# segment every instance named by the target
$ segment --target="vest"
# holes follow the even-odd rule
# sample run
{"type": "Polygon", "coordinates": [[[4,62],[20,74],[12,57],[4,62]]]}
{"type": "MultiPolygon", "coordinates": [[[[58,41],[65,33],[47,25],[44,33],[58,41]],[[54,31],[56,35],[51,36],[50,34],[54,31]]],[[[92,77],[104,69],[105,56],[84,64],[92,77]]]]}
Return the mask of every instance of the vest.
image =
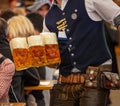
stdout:
{"type": "Polygon", "coordinates": [[[65,32],[68,39],[66,40],[62,39],[58,39],[58,42],[60,50],[61,59],[61,63],[59,67],[60,71],[60,75],[61,74],[65,76],[69,75],[74,67],[80,70],[81,73],[85,73],[86,70],[88,66],[98,66],[106,61],[111,58],[111,56],[107,47],[104,35],[103,24],[103,22],[101,21],[94,21],[89,17],[85,7],[85,0],[68,0],[68,1],[64,10],[61,10],[57,5],[53,4],[53,5],[46,16],[45,20],[47,21],[45,23],[47,27],[51,32],[55,32],[57,35],[58,38],[58,32],[62,29],[58,28],[58,24],[64,20],[66,21],[66,25],[65,32]]]}

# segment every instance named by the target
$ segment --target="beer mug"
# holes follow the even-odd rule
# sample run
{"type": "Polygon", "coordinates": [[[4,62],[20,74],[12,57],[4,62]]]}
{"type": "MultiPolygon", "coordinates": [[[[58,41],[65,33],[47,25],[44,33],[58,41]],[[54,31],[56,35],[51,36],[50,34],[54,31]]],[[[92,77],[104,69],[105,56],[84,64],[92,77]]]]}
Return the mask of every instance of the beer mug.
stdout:
{"type": "Polygon", "coordinates": [[[43,41],[42,37],[39,35],[34,35],[29,37],[28,38],[29,52],[30,52],[32,60],[32,65],[33,67],[37,67],[46,65],[47,62],[46,57],[45,47],[43,41]]]}
{"type": "Polygon", "coordinates": [[[25,69],[31,67],[30,53],[29,55],[29,53],[27,41],[25,37],[20,37],[22,38],[15,38],[10,41],[10,47],[12,52],[13,58],[16,68],[17,71],[25,69]]]}
{"type": "Polygon", "coordinates": [[[45,32],[40,34],[43,38],[45,46],[46,53],[47,63],[50,64],[57,64],[61,62],[59,49],[56,35],[55,33],[45,32]]]}

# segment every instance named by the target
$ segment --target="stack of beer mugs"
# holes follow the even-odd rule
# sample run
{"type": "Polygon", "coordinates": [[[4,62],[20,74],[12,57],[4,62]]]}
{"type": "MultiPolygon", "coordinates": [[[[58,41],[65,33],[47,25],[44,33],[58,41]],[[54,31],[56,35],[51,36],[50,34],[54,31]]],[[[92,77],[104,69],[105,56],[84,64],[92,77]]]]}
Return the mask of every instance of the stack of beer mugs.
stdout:
{"type": "Polygon", "coordinates": [[[48,32],[46,33],[42,33],[39,35],[33,35],[29,37],[14,38],[10,41],[10,45],[14,61],[16,68],[16,70],[20,71],[21,70],[32,67],[38,67],[48,65],[55,64],[59,64],[61,62],[59,50],[58,44],[56,36],[56,35],[57,34],[48,32]]]}

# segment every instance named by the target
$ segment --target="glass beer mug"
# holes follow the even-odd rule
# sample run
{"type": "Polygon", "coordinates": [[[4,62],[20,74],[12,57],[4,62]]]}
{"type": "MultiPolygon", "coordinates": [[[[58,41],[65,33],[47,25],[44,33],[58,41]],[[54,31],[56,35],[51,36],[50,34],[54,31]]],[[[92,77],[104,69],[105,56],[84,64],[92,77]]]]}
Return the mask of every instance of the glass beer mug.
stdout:
{"type": "Polygon", "coordinates": [[[45,32],[40,34],[43,38],[45,46],[46,53],[47,63],[50,64],[57,64],[61,62],[59,49],[56,35],[57,34],[49,32],[45,32]]]}
{"type": "Polygon", "coordinates": [[[30,52],[32,60],[32,65],[33,67],[37,67],[46,65],[47,62],[46,57],[45,47],[43,41],[42,37],[39,35],[34,35],[29,37],[28,38],[29,52],[30,52]]]}
{"type": "Polygon", "coordinates": [[[16,68],[17,71],[25,69],[30,67],[31,65],[30,54],[29,53],[27,41],[25,37],[20,37],[22,38],[15,38],[10,41],[10,47],[12,52],[13,58],[16,68]]]}

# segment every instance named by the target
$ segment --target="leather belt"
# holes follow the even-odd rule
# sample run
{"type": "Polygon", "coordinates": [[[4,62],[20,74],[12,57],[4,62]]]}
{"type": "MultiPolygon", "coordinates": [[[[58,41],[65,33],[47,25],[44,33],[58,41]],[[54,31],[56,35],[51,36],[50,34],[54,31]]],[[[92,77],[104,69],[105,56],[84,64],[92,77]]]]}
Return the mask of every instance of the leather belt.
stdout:
{"type": "Polygon", "coordinates": [[[84,75],[82,75],[79,73],[71,73],[70,75],[66,76],[64,76],[60,75],[58,79],[58,83],[61,84],[65,84],[63,83],[68,84],[66,83],[71,84],[75,84],[80,83],[78,84],[82,83],[80,84],[84,83],[85,79],[84,81],[84,75]]]}
{"type": "MultiPolygon", "coordinates": [[[[58,82],[59,84],[63,83],[61,84],[65,83],[68,84],[66,83],[71,84],[75,84],[80,83],[78,84],[82,83],[81,84],[85,82],[85,76],[87,75],[83,74],[80,74],[80,72],[76,72],[78,73],[71,73],[70,75],[66,76],[59,75],[58,82]]],[[[97,67],[92,66],[88,66],[88,67],[87,71],[89,68],[92,69],[89,67],[95,67],[93,68],[99,71],[108,71],[108,72],[112,71],[112,65],[111,64],[109,65],[101,65],[97,67]]]]}

